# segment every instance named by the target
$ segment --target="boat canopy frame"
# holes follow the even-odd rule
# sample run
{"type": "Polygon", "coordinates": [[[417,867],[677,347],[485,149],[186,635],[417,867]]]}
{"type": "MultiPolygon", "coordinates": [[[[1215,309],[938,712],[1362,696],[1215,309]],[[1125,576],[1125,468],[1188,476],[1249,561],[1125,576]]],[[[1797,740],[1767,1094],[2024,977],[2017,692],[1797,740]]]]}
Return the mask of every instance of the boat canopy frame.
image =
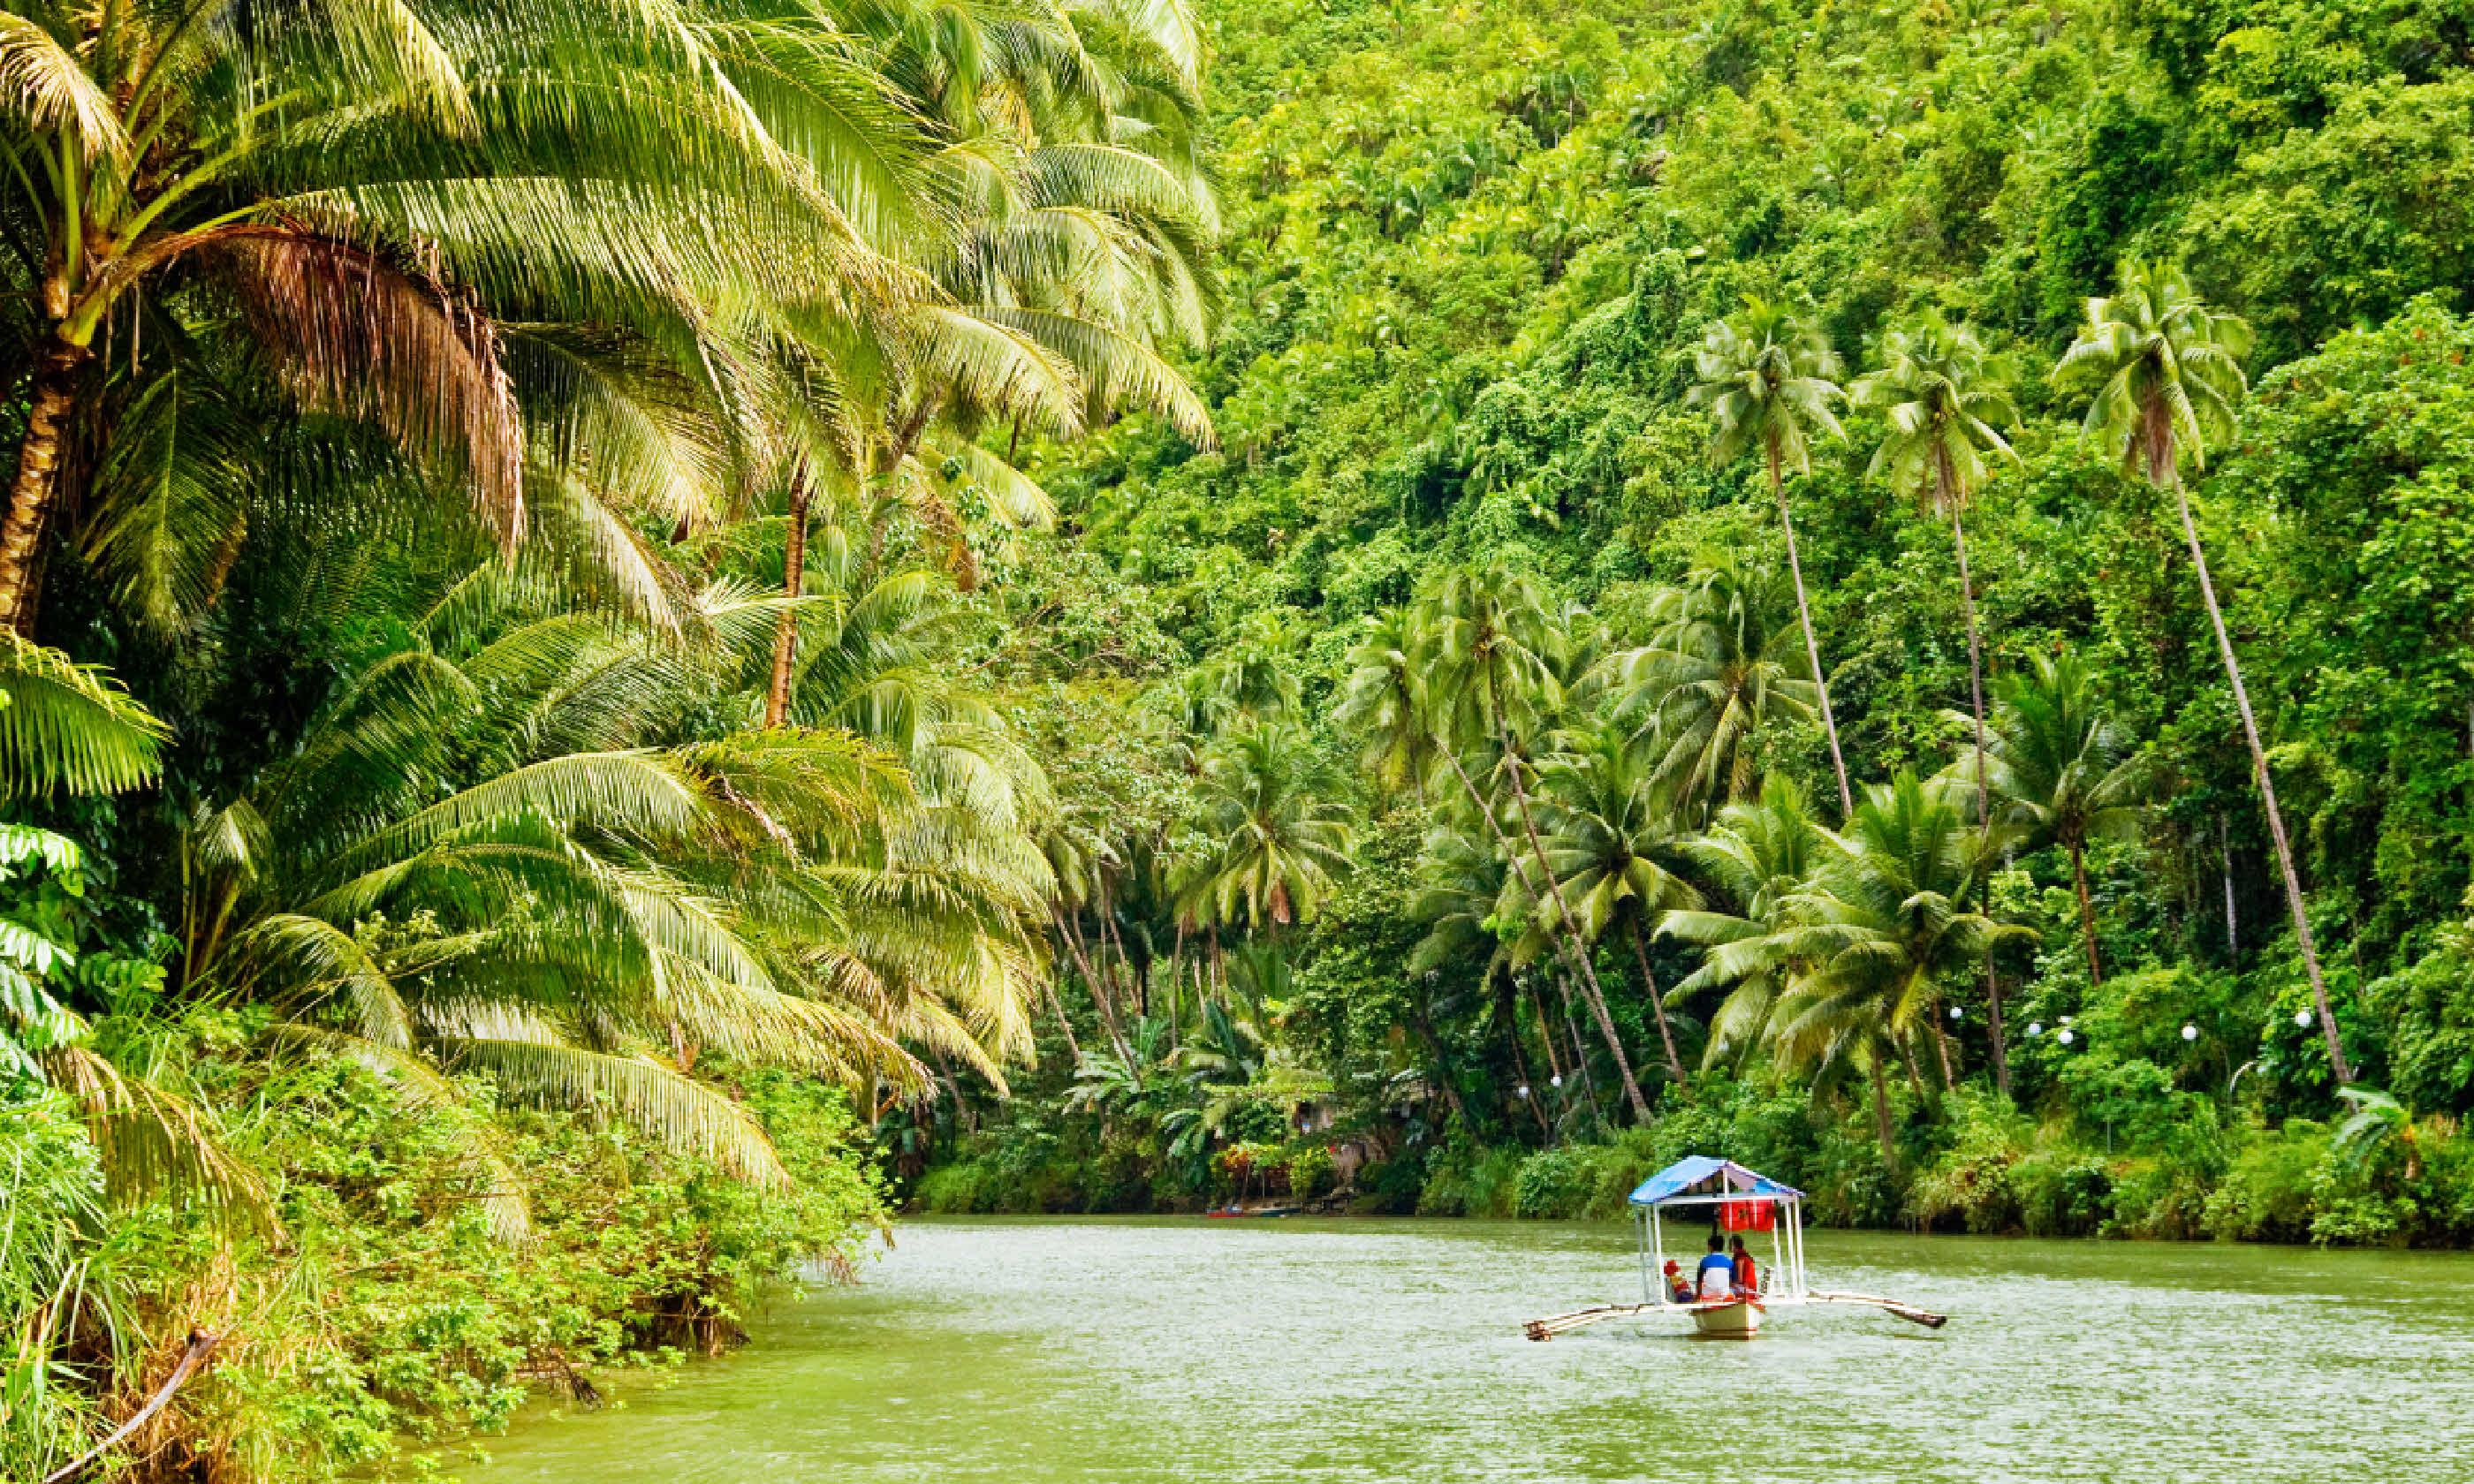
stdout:
{"type": "Polygon", "coordinates": [[[1662,1213],[1708,1208],[1711,1226],[1717,1226],[1721,1207],[1769,1204],[1777,1212],[1771,1224],[1772,1258],[1766,1273],[1771,1282],[1759,1296],[1764,1304],[1799,1304],[1808,1302],[1801,1209],[1804,1193],[1732,1161],[1697,1156],[1681,1161],[1648,1179],[1629,1198],[1638,1219],[1637,1225],[1644,1303],[1666,1308],[1688,1308],[1691,1304],[1677,1304],[1663,1278],[1662,1213]]]}

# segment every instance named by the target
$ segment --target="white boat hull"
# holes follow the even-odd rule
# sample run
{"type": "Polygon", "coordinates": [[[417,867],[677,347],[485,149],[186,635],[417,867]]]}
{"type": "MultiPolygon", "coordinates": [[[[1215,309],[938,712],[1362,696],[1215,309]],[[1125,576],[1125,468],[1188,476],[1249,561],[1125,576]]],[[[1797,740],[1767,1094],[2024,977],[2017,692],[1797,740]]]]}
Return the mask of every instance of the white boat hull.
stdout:
{"type": "Polygon", "coordinates": [[[1758,1333],[1763,1310],[1761,1304],[1750,1301],[1713,1302],[1696,1304],[1691,1310],[1697,1333],[1710,1337],[1750,1339],[1758,1333]]]}

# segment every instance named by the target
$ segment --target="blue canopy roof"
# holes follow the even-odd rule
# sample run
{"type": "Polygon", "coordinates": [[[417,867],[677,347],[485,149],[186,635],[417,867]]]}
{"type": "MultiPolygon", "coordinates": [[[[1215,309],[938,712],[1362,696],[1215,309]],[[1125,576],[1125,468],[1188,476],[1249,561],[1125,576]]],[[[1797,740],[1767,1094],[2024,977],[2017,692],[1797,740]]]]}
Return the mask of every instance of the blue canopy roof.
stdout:
{"type": "Polygon", "coordinates": [[[1804,1193],[1727,1160],[1692,1155],[1657,1173],[1637,1188],[1628,1199],[1635,1206],[1652,1205],[1686,1193],[1701,1193],[1695,1190],[1722,1174],[1729,1178],[1711,1185],[1706,1193],[1730,1193],[1800,1199],[1804,1193]]]}

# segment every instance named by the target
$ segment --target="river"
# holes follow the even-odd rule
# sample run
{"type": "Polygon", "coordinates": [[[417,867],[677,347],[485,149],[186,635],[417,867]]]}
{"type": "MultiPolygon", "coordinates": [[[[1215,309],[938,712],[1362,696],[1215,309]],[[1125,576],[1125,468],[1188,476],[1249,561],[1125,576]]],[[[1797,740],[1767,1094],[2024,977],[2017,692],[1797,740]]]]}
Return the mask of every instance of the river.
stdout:
{"type": "Polygon", "coordinates": [[[1521,1337],[1521,1319],[1638,1296],[1627,1230],[1619,1226],[1402,1221],[1007,1220],[908,1222],[858,1289],[818,1288],[761,1319],[754,1347],[659,1387],[620,1385],[624,1405],[594,1414],[533,1413],[490,1447],[493,1463],[460,1472],[467,1484],[1054,1484],[1082,1480],[1140,1484],[1419,1484],[1446,1481],[2116,1481],[2142,1484],[2474,1480],[2474,1257],[1811,1233],[1813,1285],[1891,1295],[1953,1316],[1938,1332],[1860,1308],[1785,1310],[1751,1344],[1685,1339],[1678,1320],[1601,1327],[1540,1344],[1521,1337]]]}

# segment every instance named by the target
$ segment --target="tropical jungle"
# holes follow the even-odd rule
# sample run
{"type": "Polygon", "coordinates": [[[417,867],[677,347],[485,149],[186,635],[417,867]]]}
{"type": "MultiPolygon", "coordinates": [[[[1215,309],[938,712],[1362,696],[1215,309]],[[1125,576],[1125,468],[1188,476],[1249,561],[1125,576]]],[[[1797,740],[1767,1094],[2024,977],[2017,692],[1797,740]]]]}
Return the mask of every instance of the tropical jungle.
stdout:
{"type": "Polygon", "coordinates": [[[2474,11],[2460,0],[1626,1],[1592,9],[1419,0],[661,0],[612,8],[551,0],[10,0],[0,14],[0,443],[15,450],[0,534],[1,1474],[230,1483],[421,1474],[544,1394],[590,1403],[616,1373],[721,1353],[787,1285],[847,1278],[895,1212],[1320,1211],[1613,1216],[1640,1177],[1686,1152],[1727,1155],[1796,1183],[1835,1226],[2189,1240],[2474,1247],[2474,11]]]}

